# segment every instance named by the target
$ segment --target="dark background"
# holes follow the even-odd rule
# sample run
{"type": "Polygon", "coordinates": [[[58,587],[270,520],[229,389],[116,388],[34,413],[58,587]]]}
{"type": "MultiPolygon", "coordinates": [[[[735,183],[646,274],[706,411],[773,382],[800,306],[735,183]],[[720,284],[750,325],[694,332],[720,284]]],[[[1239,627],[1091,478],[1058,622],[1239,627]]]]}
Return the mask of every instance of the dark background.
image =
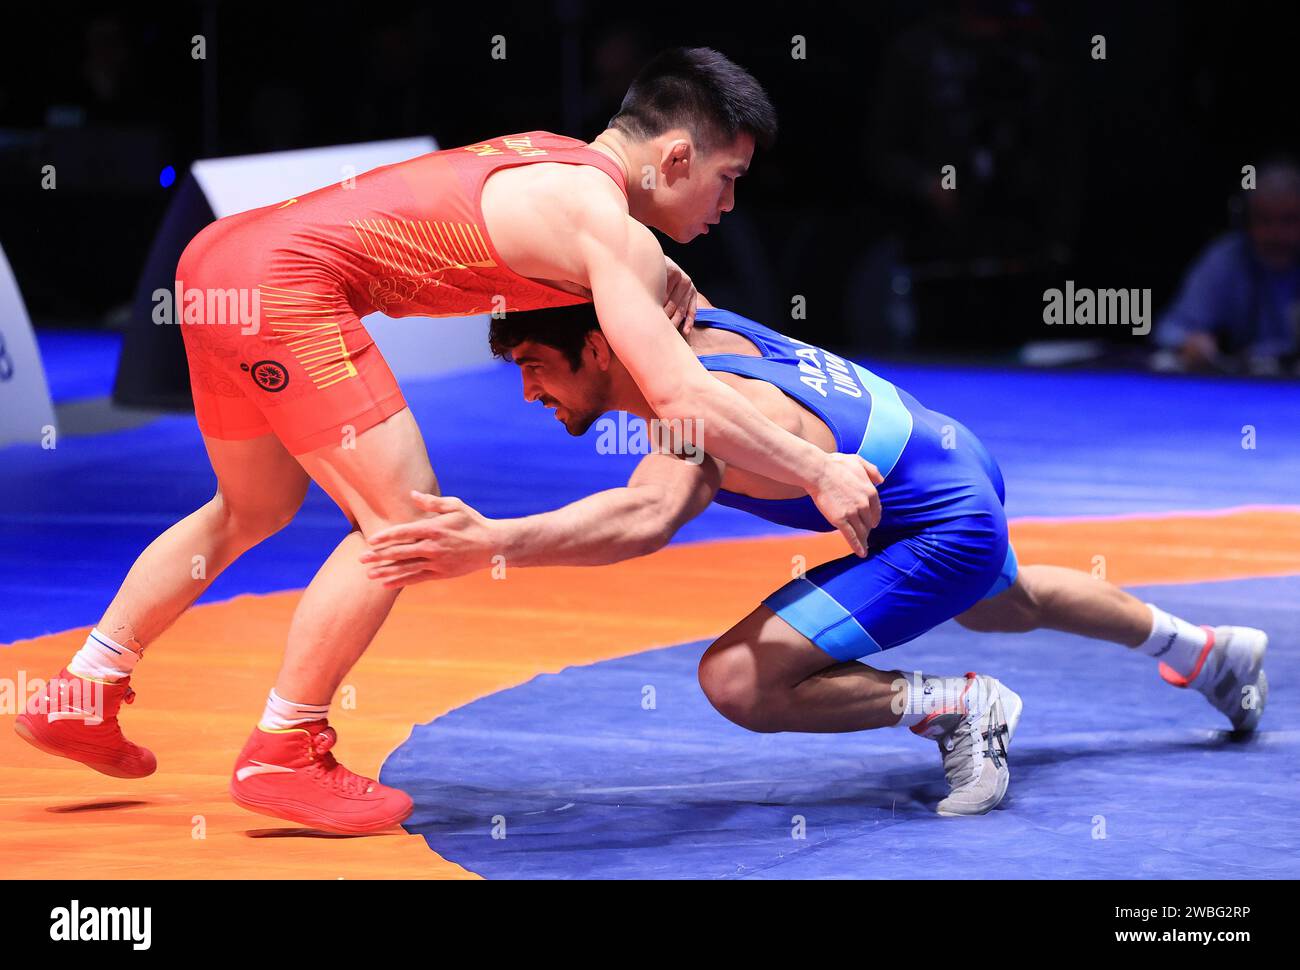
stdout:
{"type": "MultiPolygon", "coordinates": [[[[1297,147],[1294,15],[1287,4],[943,2],[633,5],[564,0],[525,3],[192,2],[166,4],[36,4],[6,26],[0,48],[0,237],[38,327],[123,326],[145,254],[176,186],[162,188],[158,173],[169,164],[181,175],[196,158],[430,134],[445,148],[536,127],[590,139],[603,128],[638,66],[665,45],[712,45],[749,69],[767,88],[780,114],[781,134],[773,151],[759,154],[722,228],[686,247],[666,246],[714,301],[780,327],[796,294],[808,300],[800,335],[849,350],[997,353],[1020,343],[1063,335],[1041,323],[1044,286],[1152,287],[1157,308],[1169,300],[1189,259],[1229,224],[1229,200],[1244,164],[1297,147]],[[962,215],[958,229],[937,229],[915,176],[955,164],[962,215]],[[57,166],[57,191],[39,188],[44,164],[57,166]],[[1107,60],[1089,56],[1093,34],[1106,36],[1107,60]],[[207,60],[190,57],[194,34],[206,36],[207,60]],[[506,37],[507,58],[490,58],[494,34],[506,37]],[[795,34],[806,37],[806,60],[790,57],[795,34]],[[969,150],[975,144],[996,147],[981,163],[969,150]]],[[[1109,340],[1134,342],[1125,328],[1113,328],[1109,340]]]]}

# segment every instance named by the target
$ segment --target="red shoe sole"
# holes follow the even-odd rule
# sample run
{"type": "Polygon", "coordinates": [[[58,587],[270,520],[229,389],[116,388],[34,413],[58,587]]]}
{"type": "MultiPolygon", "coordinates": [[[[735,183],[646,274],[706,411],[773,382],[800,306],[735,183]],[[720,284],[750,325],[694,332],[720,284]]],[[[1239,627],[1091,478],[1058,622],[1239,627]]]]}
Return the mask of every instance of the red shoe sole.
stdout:
{"type": "Polygon", "coordinates": [[[230,792],[232,800],[245,809],[263,815],[304,825],[318,829],[345,834],[371,834],[391,828],[408,818],[413,811],[414,805],[409,805],[386,817],[364,824],[352,824],[331,819],[319,813],[309,805],[294,801],[256,802],[239,795],[232,785],[230,792]]]}
{"type": "Polygon", "coordinates": [[[88,752],[81,756],[76,752],[47,743],[33,730],[25,716],[21,716],[15,721],[14,730],[18,736],[37,749],[47,754],[80,763],[100,773],[111,777],[131,779],[146,777],[156,772],[156,758],[146,771],[127,771],[115,765],[89,760],[94,755],[88,752]]]}

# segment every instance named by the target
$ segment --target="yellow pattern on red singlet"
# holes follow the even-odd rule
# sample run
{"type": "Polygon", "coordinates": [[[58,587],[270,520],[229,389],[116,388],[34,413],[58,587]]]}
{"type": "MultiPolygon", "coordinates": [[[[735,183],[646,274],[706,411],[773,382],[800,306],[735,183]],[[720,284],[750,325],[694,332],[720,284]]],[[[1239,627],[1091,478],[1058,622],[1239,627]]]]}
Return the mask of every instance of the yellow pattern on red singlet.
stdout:
{"type": "Polygon", "coordinates": [[[345,345],[341,325],[351,312],[346,303],[337,298],[322,294],[261,284],[261,305],[268,308],[264,314],[265,322],[270,325],[272,336],[281,342],[302,366],[315,385],[322,389],[357,375],[357,370],[345,345]]]}

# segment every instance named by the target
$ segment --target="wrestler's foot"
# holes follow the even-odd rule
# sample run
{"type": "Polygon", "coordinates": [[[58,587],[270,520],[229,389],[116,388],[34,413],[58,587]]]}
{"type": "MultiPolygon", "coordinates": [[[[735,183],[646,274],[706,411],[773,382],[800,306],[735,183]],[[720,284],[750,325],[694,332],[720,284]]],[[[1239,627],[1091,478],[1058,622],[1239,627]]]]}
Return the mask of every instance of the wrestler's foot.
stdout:
{"type": "Polygon", "coordinates": [[[913,732],[937,741],[950,789],[949,795],[938,804],[938,814],[946,816],[983,815],[1001,803],[1009,784],[1007,751],[1023,709],[1022,699],[992,677],[967,673],[954,708],[937,711],[912,728],[913,732]]]}
{"type": "Polygon", "coordinates": [[[290,729],[276,731],[256,727],[237,759],[230,786],[231,797],[245,809],[317,828],[352,834],[375,832],[394,826],[408,817],[414,806],[408,794],[347,770],[329,752],[338,739],[335,730],[323,719],[290,729]]]}
{"type": "Polygon", "coordinates": [[[117,718],[121,704],[133,702],[135,693],[130,687],[130,678],[110,683],[78,677],[64,668],[42,691],[30,698],[23,713],[16,718],[14,728],[19,737],[46,753],[76,761],[104,774],[121,778],[139,778],[152,774],[156,768],[156,759],[152,752],[125,739],[117,718]]]}
{"type": "Polygon", "coordinates": [[[1208,635],[1207,643],[1191,675],[1183,676],[1163,662],[1159,665],[1160,677],[1176,687],[1190,687],[1198,691],[1231,722],[1233,730],[1245,732],[1255,730],[1265,708],[1268,694],[1268,682],[1262,666],[1269,639],[1262,630],[1235,626],[1219,626],[1214,628],[1204,627],[1208,635]]]}

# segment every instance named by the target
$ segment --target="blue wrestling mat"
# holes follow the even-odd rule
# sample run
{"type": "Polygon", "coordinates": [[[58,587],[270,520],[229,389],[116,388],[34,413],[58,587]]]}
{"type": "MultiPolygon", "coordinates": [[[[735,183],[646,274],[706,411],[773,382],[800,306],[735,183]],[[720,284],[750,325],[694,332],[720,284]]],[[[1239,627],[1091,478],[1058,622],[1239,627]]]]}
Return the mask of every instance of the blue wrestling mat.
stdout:
{"type": "Polygon", "coordinates": [[[1133,590],[1176,612],[1265,627],[1273,633],[1268,665],[1273,687],[1262,733],[1240,742],[1217,728],[1225,720],[1198,695],[1164,685],[1149,660],[1118,647],[1047,631],[1021,636],[973,634],[950,623],[876,660],[910,670],[989,670],[1023,696],[1026,707],[1010,756],[1012,787],[1001,808],[982,818],[941,818],[933,811],[946,789],[935,745],[901,730],[832,735],[753,735],[714,713],[695,681],[696,664],[707,642],[692,643],[541,676],[419,726],[386,763],[380,780],[410,791],[418,808],[405,825],[446,858],[489,878],[1295,878],[1300,875],[1300,706],[1293,688],[1300,669],[1295,650],[1300,577],[1133,590]],[[640,706],[645,686],[654,687],[656,710],[640,706]]]}

